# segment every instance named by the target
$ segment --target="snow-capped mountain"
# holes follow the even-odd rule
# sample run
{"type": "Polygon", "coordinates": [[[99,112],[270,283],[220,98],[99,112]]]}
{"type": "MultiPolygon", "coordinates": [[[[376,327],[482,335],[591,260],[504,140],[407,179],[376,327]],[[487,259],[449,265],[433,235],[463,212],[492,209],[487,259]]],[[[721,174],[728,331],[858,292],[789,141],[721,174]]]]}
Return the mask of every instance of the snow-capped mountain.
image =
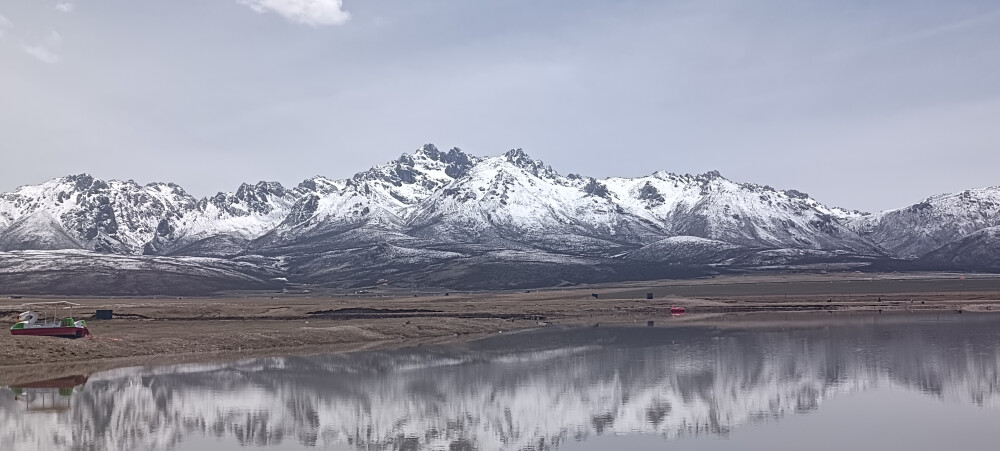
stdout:
{"type": "Polygon", "coordinates": [[[287,190],[280,183],[263,181],[253,185],[243,184],[233,193],[219,193],[212,197],[200,200],[193,208],[176,216],[176,220],[162,219],[158,224],[153,239],[146,243],[142,250],[142,254],[191,255],[214,255],[227,256],[241,254],[249,241],[272,229],[274,225],[288,216],[296,200],[302,197],[301,190],[287,190]]]}
{"type": "Polygon", "coordinates": [[[651,176],[634,179],[610,179],[604,182],[616,199],[630,214],[647,218],[659,224],[668,236],[695,236],[749,247],[841,250],[863,253],[878,253],[875,248],[838,220],[839,212],[823,205],[803,193],[794,190],[780,191],[769,187],[746,183],[738,184],[722,177],[717,171],[697,176],[682,176],[658,172],[651,176]]]}
{"type": "Polygon", "coordinates": [[[596,180],[563,177],[541,162],[532,160],[518,148],[501,156],[483,159],[464,176],[433,194],[408,221],[414,236],[423,239],[466,243],[477,242],[511,248],[530,243],[542,248],[557,248],[568,253],[584,254],[618,248],[627,243],[640,243],[657,233],[654,225],[643,223],[623,210],[601,189],[595,192],[596,180]]]}
{"type": "Polygon", "coordinates": [[[256,250],[275,252],[274,248],[300,248],[302,244],[313,251],[353,246],[357,242],[385,242],[406,231],[409,218],[415,215],[429,197],[465,175],[480,160],[457,149],[442,152],[432,145],[426,145],[411,155],[407,154],[392,162],[376,166],[349,179],[336,181],[318,177],[305,181],[296,188],[297,200],[286,217],[271,224],[271,228],[251,246],[256,250]]]}
{"type": "MultiPolygon", "coordinates": [[[[873,214],[828,207],[802,192],[728,180],[715,171],[695,176],[656,172],[644,177],[598,179],[574,174],[564,175],[518,149],[493,157],[475,157],[455,148],[445,152],[427,144],[414,152],[339,181],[317,176],[288,189],[275,181],[241,185],[235,191],[197,200],[175,184],[155,183],[141,186],[131,181],[102,181],[85,174],[60,178],[0,195],[0,251],[81,249],[112,255],[275,259],[293,279],[318,283],[370,283],[388,274],[413,284],[454,282],[427,274],[427,267],[452,268],[456,281],[472,270],[515,264],[599,266],[608,280],[658,276],[648,265],[719,267],[762,264],[779,265],[798,261],[829,262],[918,257],[1000,223],[1000,188],[988,188],[934,197],[908,208],[873,214]],[[636,265],[647,265],[642,276],[635,274],[636,265]]],[[[524,280],[518,286],[544,282],[524,280]]]]}
{"type": "Polygon", "coordinates": [[[875,214],[856,217],[849,219],[853,228],[894,255],[905,258],[914,258],[926,254],[947,244],[971,235],[982,229],[990,227],[1000,226],[1000,186],[987,188],[965,190],[958,193],[937,195],[905,208],[875,214]]]}
{"type": "Polygon", "coordinates": [[[24,186],[10,193],[0,194],[0,224],[4,229],[0,234],[3,250],[19,250],[85,248],[107,253],[130,254],[140,253],[144,245],[152,240],[160,222],[171,224],[195,207],[197,201],[175,184],[153,183],[142,187],[131,181],[102,181],[83,174],[54,179],[37,186],[24,186]]]}
{"type": "Polygon", "coordinates": [[[967,267],[979,267],[996,268],[1000,267],[1000,226],[981,229],[958,240],[949,243],[922,256],[921,261],[946,267],[962,268],[967,267]]]}

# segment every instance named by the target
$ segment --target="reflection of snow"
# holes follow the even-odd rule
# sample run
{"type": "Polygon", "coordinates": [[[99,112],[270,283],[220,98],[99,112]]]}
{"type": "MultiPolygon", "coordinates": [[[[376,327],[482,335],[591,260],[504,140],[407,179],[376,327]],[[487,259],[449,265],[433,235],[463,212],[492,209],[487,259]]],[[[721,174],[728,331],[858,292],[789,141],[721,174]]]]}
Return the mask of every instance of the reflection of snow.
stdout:
{"type": "Polygon", "coordinates": [[[921,323],[783,331],[717,332],[706,329],[596,329],[520,334],[458,349],[440,348],[364,353],[340,356],[272,358],[225,364],[117,370],[92,376],[85,389],[72,396],[70,411],[24,416],[9,396],[0,396],[0,441],[20,449],[66,449],[85,444],[100,449],[145,449],[171,447],[193,433],[220,436],[241,444],[265,445],[291,441],[305,445],[342,443],[375,449],[463,449],[502,450],[555,448],[562,442],[600,434],[643,432],[671,436],[726,433],[738,425],[816,409],[825,398],[889,383],[964,402],[995,403],[1000,397],[1000,331],[994,320],[945,323],[921,323]]]}

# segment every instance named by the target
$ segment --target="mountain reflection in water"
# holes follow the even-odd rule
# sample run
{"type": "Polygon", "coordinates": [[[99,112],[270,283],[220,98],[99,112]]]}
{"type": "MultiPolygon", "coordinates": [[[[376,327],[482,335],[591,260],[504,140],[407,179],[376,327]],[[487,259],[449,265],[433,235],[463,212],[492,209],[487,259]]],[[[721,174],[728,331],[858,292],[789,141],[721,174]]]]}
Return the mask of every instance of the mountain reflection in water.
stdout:
{"type": "Polygon", "coordinates": [[[68,396],[68,408],[28,414],[22,396],[32,396],[31,388],[0,390],[0,443],[18,449],[97,449],[120,450],[182,448],[186,437],[206,436],[245,446],[292,444],[299,446],[347,445],[363,449],[540,450],[602,434],[643,433],[671,437],[727,434],[736,426],[816,409],[828,398],[844,393],[889,386],[917,391],[958,403],[996,404],[1000,385],[1000,316],[912,316],[891,318],[867,317],[797,328],[616,328],[554,329],[506,335],[460,345],[312,357],[265,358],[232,363],[124,369],[94,374],[68,396]]]}

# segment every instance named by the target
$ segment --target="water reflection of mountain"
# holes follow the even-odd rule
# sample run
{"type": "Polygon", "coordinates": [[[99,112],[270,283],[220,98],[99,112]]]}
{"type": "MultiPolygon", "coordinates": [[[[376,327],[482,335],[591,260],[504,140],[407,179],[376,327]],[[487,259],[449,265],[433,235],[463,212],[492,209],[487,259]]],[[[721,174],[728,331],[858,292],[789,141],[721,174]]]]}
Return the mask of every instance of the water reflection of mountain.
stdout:
{"type": "Polygon", "coordinates": [[[795,329],[636,328],[548,331],[500,337],[463,346],[366,353],[339,356],[272,358],[229,364],[119,370],[91,376],[85,388],[72,395],[70,410],[27,416],[9,394],[0,395],[0,443],[14,444],[13,449],[158,449],[173,446],[192,433],[217,436],[249,446],[290,442],[306,445],[341,443],[372,449],[443,449],[447,450],[554,449],[562,442],[605,433],[642,432],[671,436],[726,433],[735,426],[817,408],[824,399],[843,392],[893,384],[951,400],[981,404],[997,402],[1000,385],[1000,319],[949,316],[938,322],[932,317],[903,321],[868,320],[853,324],[795,329]]]}

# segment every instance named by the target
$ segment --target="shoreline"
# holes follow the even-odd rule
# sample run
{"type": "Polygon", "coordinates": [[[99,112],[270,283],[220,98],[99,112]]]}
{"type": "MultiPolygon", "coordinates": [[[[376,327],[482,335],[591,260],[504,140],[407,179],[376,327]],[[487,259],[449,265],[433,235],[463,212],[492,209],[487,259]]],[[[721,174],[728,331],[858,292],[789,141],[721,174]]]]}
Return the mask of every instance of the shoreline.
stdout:
{"type": "MultiPolygon", "coordinates": [[[[847,322],[890,321],[916,315],[929,316],[936,313],[948,317],[959,316],[953,309],[932,309],[909,311],[892,311],[881,314],[863,310],[841,311],[828,315],[811,315],[806,312],[773,311],[776,315],[768,315],[763,312],[744,314],[695,314],[683,319],[669,318],[642,321],[607,318],[603,321],[566,321],[548,325],[506,329],[501,332],[474,332],[459,334],[417,337],[405,339],[370,341],[351,341],[327,344],[240,348],[235,350],[179,352],[175,353],[126,355],[51,362],[42,361],[13,365],[0,365],[0,387],[72,376],[85,375],[131,367],[150,367],[191,364],[225,363],[257,358],[323,355],[453,344],[478,340],[502,333],[516,333],[548,327],[577,328],[600,326],[649,328],[645,321],[654,321],[654,327],[711,327],[721,329],[757,329],[824,327],[834,323],[847,322]]],[[[41,337],[59,344],[75,340],[41,337]]],[[[1000,313],[995,311],[969,311],[972,315],[1000,313]]]]}
{"type": "MultiPolygon", "coordinates": [[[[15,336],[0,331],[0,386],[77,374],[89,374],[124,367],[231,361],[259,357],[326,354],[430,345],[473,340],[496,334],[543,327],[604,324],[672,326],[742,327],[805,327],[835,318],[886,316],[909,313],[961,314],[967,312],[1000,312],[1000,298],[995,291],[914,293],[816,294],[797,295],[757,293],[741,296],[663,296],[652,300],[614,297],[622,289],[589,287],[571,290],[389,298],[283,296],[180,298],[161,299],[139,298],[128,299],[60,298],[81,304],[74,312],[76,319],[86,319],[94,338],[75,339],[15,336]],[[115,320],[91,320],[96,309],[113,309],[115,320]],[[669,315],[671,306],[684,306],[688,313],[679,317],[669,315]]],[[[13,324],[17,313],[33,298],[0,299],[0,324],[13,324]]],[[[790,282],[780,288],[785,291],[814,281],[790,282]]],[[[732,288],[719,284],[720,291],[732,288]]]]}

